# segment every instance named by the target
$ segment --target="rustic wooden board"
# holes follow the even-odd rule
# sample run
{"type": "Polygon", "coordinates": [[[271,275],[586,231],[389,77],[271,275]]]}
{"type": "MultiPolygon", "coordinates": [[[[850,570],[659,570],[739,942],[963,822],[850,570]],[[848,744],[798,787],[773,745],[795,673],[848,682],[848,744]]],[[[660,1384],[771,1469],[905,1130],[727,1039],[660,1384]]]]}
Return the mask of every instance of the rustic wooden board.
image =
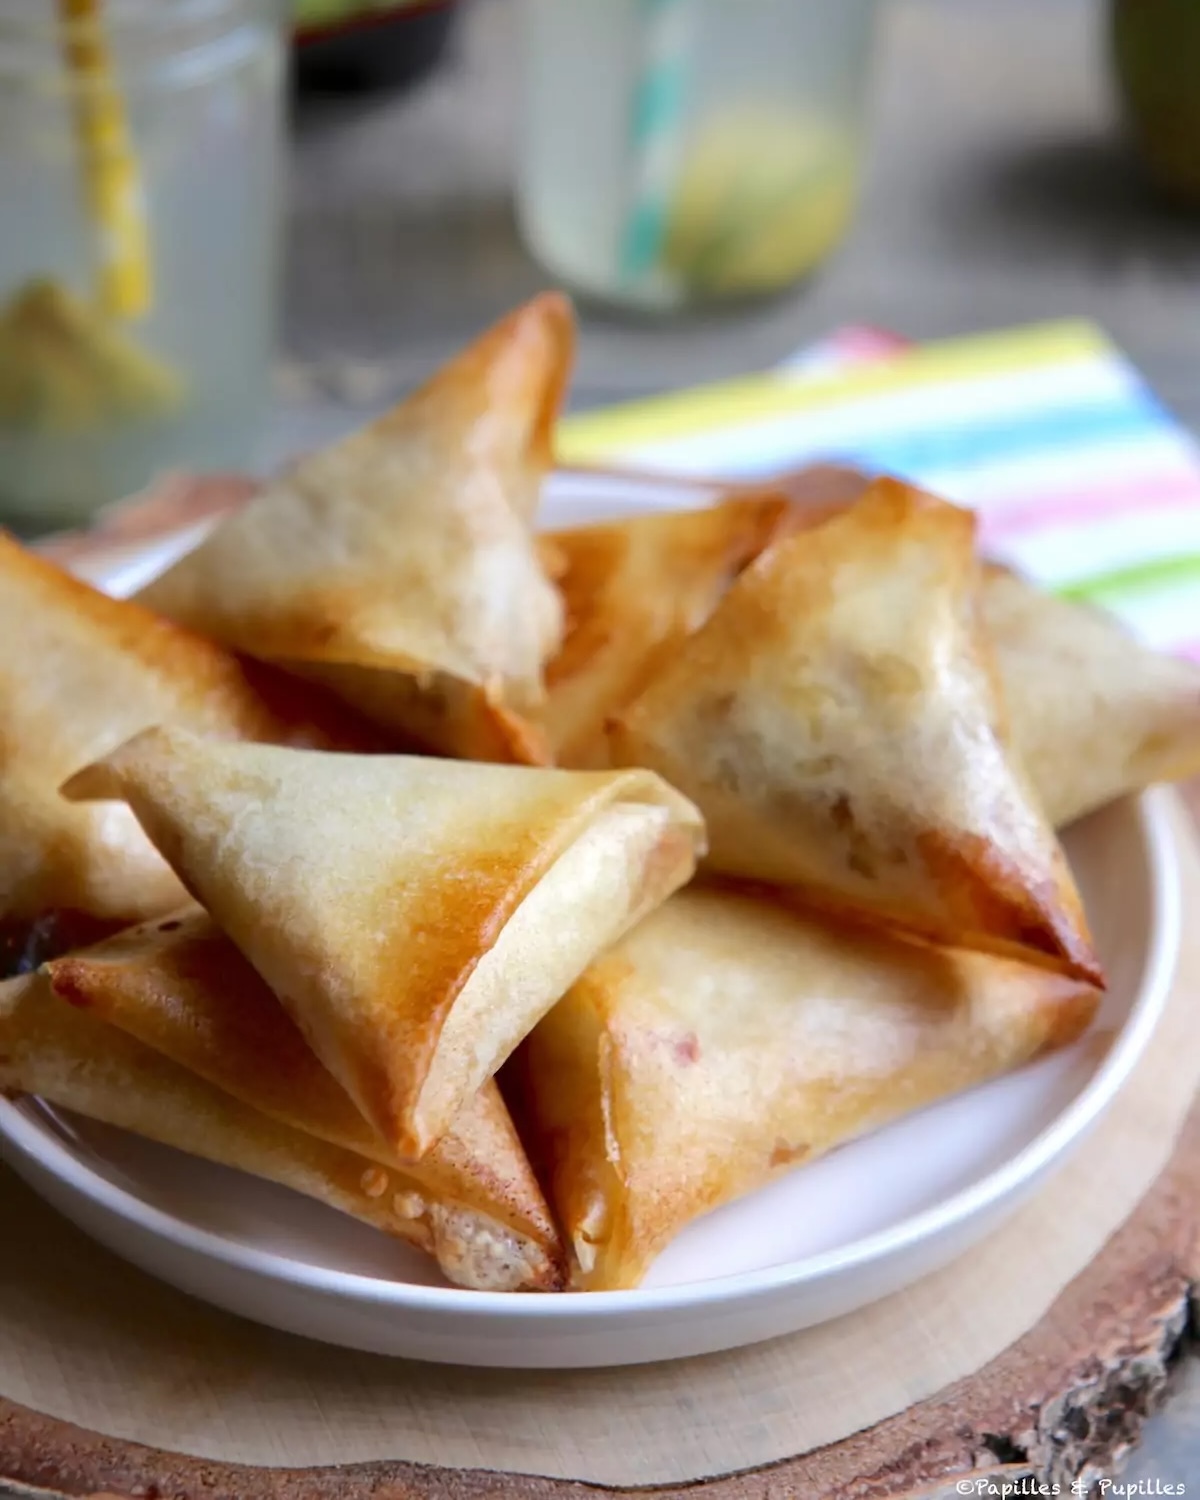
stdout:
{"type": "MultiPolygon", "coordinates": [[[[1057,1482],[1066,1495],[1073,1481],[1110,1477],[1139,1436],[1144,1420],[1166,1394],[1172,1365],[1188,1348],[1193,1290],[1200,1278],[1200,1102],[1187,1120],[1169,1164],[1131,1217],[1032,1331],[986,1367],[937,1396],[844,1441],[791,1460],[705,1483],[621,1492],[590,1485],[518,1474],[435,1468],[397,1461],[318,1469],[264,1469],[197,1459],[101,1435],[0,1400],[0,1496],[110,1500],[420,1500],[486,1500],[502,1494],[540,1500],[622,1493],[728,1500],[777,1500],[792,1496],[842,1500],[949,1500],[968,1479],[1057,1482]]],[[[1184,789],[1193,820],[1200,823],[1200,782],[1184,789]]]]}
{"type": "MultiPolygon", "coordinates": [[[[1200,1109],[1196,1104],[1168,1165],[1134,1214],[1029,1334],[976,1374],[927,1401],[848,1439],[795,1459],[705,1483],[625,1492],[529,1475],[435,1468],[397,1461],[318,1469],[264,1469],[197,1459],[90,1432],[0,1399],[0,1496],[117,1500],[379,1500],[478,1500],[504,1494],[539,1500],[616,1493],[740,1500],[797,1495],[842,1500],[938,1500],[959,1493],[970,1479],[1055,1482],[1068,1494],[1073,1482],[1111,1476],[1139,1435],[1145,1418],[1165,1396],[1172,1364],[1187,1349],[1192,1295],[1200,1262],[1200,1109]]],[[[1194,821],[1200,823],[1200,782],[1184,790],[1194,821]]]]}
{"type": "Polygon", "coordinates": [[[520,1475],[430,1468],[396,1462],[307,1470],[261,1469],[197,1460],[101,1436],[0,1400],[0,1495],[125,1500],[441,1500],[485,1500],[502,1495],[544,1500],[622,1493],[729,1500],[779,1500],[789,1495],[846,1500],[943,1500],[970,1476],[1057,1481],[1067,1494],[1075,1476],[1108,1477],[1138,1437],[1144,1417],[1164,1398],[1172,1364],[1186,1349],[1190,1302],[1200,1264],[1200,1112],[1194,1108],[1172,1159],[1135,1214],[1082,1275],[1069,1286],[1037,1327],[992,1364],[935,1398],[846,1441],[781,1464],[699,1485],[629,1492],[520,1475]]]}
{"type": "MultiPolygon", "coordinates": [[[[833,1500],[944,1500],[970,1477],[1057,1482],[1067,1494],[1073,1481],[1109,1477],[1138,1438],[1145,1418],[1166,1395],[1172,1365],[1188,1350],[1193,1291],[1200,1276],[1200,1102],[1186,1123],[1170,1162],[1129,1220],[1028,1335],[979,1372],[924,1403],[840,1443],[789,1461],[702,1484],[625,1493],[731,1500],[775,1500],[792,1495],[833,1500]]],[[[323,1469],[264,1469],[200,1460],[105,1437],[0,1400],[0,1495],[87,1498],[103,1500],[473,1500],[508,1494],[538,1500],[616,1493],[593,1486],[515,1474],[431,1468],[397,1461],[323,1469]]],[[[1192,817],[1200,822],[1200,783],[1185,789],[1192,817]]]]}
{"type": "MultiPolygon", "coordinates": [[[[583,398],[597,400],[761,366],[847,317],[872,319],[924,337],[1081,310],[1101,316],[1186,416],[1200,416],[1194,321],[1189,316],[1200,243],[1189,226],[1163,221],[1136,200],[1102,142],[1107,105],[1085,44],[1095,8],[1082,0],[1052,8],[1031,0],[999,7],[946,1],[899,5],[889,21],[892,64],[878,103],[877,164],[859,232],[813,290],[734,324],[689,327],[653,342],[619,325],[592,331],[583,367],[583,398]]],[[[1106,1475],[1163,1393],[1171,1360],[1183,1352],[1200,1242],[1200,1112],[1194,1114],[1167,1169],[1134,1216],[1028,1336],[975,1376],[864,1434],[772,1468],[686,1489],[722,1500],[827,1496],[831,1500],[946,1500],[969,1475],[1066,1481],[1082,1469],[1106,1475]]],[[[427,132],[379,115],[377,169],[350,172],[312,121],[301,135],[289,340],[302,357],[346,346],[367,357],[405,351],[378,399],[409,383],[459,341],[540,282],[520,256],[503,201],[510,168],[503,99],[492,114],[462,107],[462,95],[479,102],[481,76],[466,67],[432,89],[427,132]],[[457,213],[413,212],[412,193],[422,185],[455,203],[457,213]],[[398,248],[416,295],[395,296],[398,248]],[[358,323],[347,334],[348,285],[358,323]],[[400,192],[396,172],[422,175],[400,192]]],[[[319,1471],[254,1470],[193,1460],[105,1438],[0,1401],[0,1490],[4,1495],[197,1500],[399,1500],[403,1497],[596,1496],[595,1488],[520,1476],[424,1469],[395,1462],[319,1471]]],[[[480,7],[482,82],[514,78],[503,7],[480,7]]],[[[322,421],[341,429],[344,413],[303,410],[285,435],[306,446],[322,421]]],[[[362,163],[364,123],[341,133],[362,163]]]]}

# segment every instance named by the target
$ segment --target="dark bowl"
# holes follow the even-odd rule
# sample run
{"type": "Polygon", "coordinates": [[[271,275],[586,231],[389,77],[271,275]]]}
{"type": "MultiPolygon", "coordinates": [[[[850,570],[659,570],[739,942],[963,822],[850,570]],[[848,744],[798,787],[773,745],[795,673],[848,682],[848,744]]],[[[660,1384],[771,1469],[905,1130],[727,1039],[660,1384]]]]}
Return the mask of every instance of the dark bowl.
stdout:
{"type": "Polygon", "coordinates": [[[457,19],[458,5],[452,0],[427,0],[389,12],[375,12],[326,28],[301,30],[296,37],[294,75],[298,88],[337,92],[409,87],[428,76],[442,59],[457,19]]]}

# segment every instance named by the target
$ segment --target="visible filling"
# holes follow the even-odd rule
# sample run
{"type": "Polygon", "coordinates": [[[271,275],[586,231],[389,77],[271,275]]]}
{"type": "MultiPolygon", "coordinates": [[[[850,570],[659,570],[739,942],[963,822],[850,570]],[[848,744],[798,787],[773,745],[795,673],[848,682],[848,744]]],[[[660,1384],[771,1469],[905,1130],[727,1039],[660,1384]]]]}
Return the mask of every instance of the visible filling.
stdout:
{"type": "Polygon", "coordinates": [[[433,1204],[429,1209],[436,1259],[447,1278],[459,1286],[480,1291],[506,1292],[541,1287],[549,1289],[547,1257],[540,1247],[496,1222],[465,1209],[433,1204]]]}

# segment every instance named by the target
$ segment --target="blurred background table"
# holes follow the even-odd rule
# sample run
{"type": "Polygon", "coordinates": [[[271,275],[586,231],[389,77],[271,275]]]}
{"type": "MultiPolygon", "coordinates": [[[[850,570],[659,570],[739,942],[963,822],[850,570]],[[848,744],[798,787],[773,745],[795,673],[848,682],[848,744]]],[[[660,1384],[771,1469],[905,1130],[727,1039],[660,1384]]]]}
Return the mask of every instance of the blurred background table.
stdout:
{"type": "MultiPolygon", "coordinates": [[[[1200,429],[1200,223],[1177,218],[1149,199],[1118,138],[1099,0],[886,0],[872,105],[871,151],[861,211],[846,244],[810,282],[784,299],[716,316],[650,323],[585,314],[586,333],[573,400],[582,406],[761,368],[843,322],[877,323],[919,340],[1067,315],[1098,319],[1142,366],[1162,396],[1193,428],[1200,429]]],[[[506,0],[476,0],[463,17],[449,61],[421,89],[398,97],[305,97],[298,107],[284,330],[290,363],[271,458],[344,427],[348,406],[371,408],[406,388],[488,321],[545,283],[519,244],[508,198],[520,76],[515,7],[506,0]]]]}

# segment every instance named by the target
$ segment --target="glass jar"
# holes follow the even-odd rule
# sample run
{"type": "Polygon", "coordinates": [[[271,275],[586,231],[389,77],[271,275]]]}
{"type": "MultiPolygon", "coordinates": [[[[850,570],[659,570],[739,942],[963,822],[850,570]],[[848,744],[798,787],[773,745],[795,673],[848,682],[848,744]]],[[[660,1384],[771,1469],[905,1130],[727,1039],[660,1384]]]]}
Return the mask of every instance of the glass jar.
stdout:
{"type": "Polygon", "coordinates": [[[875,0],[524,0],[526,74],[516,191],[518,216],[529,249],[553,275],[579,292],[628,307],[667,308],[772,293],[805,275],[834,247],[846,227],[855,201],[875,0]]]}
{"type": "Polygon", "coordinates": [[[80,521],[99,505],[132,492],[169,467],[241,467],[251,458],[266,416],[275,339],[284,47],[283,16],[277,0],[5,0],[0,21],[0,519],[24,531],[42,531],[80,521]]]}

